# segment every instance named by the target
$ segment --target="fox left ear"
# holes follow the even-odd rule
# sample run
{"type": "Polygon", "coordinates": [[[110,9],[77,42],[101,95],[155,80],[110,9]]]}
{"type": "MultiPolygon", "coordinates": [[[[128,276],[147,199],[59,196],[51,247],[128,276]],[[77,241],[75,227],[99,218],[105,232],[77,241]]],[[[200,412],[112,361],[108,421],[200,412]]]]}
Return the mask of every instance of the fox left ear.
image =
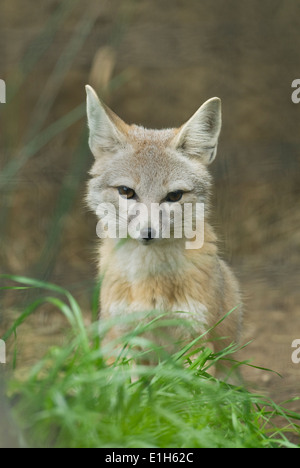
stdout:
{"type": "Polygon", "coordinates": [[[103,103],[99,99],[93,88],[88,85],[86,86],[87,100],[87,108],[88,126],[90,131],[89,140],[89,145],[92,152],[96,158],[101,156],[104,152],[108,153],[112,153],[118,149],[118,147],[126,145],[126,135],[128,131],[128,125],[121,119],[103,103]]]}
{"type": "Polygon", "coordinates": [[[208,165],[214,160],[217,152],[217,148],[218,140],[221,128],[221,99],[214,97],[205,102],[196,112],[180,129],[172,141],[171,145],[186,155],[199,157],[204,164],[208,165]]]}

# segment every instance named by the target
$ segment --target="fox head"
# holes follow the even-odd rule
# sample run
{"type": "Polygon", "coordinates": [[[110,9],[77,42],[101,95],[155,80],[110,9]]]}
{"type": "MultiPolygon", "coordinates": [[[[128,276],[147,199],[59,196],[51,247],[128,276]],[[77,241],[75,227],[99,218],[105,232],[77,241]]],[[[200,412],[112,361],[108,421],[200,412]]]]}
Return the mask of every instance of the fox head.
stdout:
{"type": "Polygon", "coordinates": [[[208,205],[211,181],[207,166],[215,159],[221,126],[221,102],[219,98],[213,98],[205,102],[188,121],[179,128],[159,130],[151,130],[135,125],[128,125],[105,105],[90,86],[86,86],[87,96],[87,112],[89,133],[89,146],[95,158],[95,162],[90,173],[92,177],[89,183],[87,199],[89,207],[95,211],[102,222],[112,225],[115,238],[119,237],[120,229],[131,224],[132,229],[127,231],[126,235],[145,245],[180,236],[176,230],[175,222],[182,228],[187,217],[182,214],[185,207],[192,207],[192,217],[194,225],[199,212],[196,207],[208,205]],[[153,207],[157,208],[158,216],[153,216],[153,207]],[[163,234],[167,229],[169,236],[163,234]]]}

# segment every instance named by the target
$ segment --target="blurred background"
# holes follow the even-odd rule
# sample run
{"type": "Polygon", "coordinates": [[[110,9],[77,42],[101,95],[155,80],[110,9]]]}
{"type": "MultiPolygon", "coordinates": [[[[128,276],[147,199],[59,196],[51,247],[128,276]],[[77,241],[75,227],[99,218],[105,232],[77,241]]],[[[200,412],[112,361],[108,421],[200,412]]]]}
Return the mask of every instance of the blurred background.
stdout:
{"type": "MultiPolygon", "coordinates": [[[[245,368],[244,374],[254,388],[265,389],[278,401],[298,396],[300,389],[300,366],[291,362],[291,342],[300,336],[300,206],[300,106],[291,101],[291,82],[300,76],[300,3],[293,0],[253,0],[247,3],[236,0],[134,0],[47,0],[41,3],[30,0],[2,1],[0,21],[0,76],[7,84],[7,103],[0,106],[0,274],[24,275],[52,282],[67,288],[78,300],[89,321],[96,274],[95,248],[97,243],[95,217],[87,211],[84,202],[88,172],[94,160],[88,148],[85,109],[85,83],[92,85],[108,105],[127,122],[155,128],[179,126],[192,115],[203,102],[212,96],[220,96],[223,104],[223,125],[217,157],[211,168],[215,183],[212,222],[219,236],[222,255],[233,267],[241,283],[245,301],[245,331],[243,342],[254,341],[242,351],[242,358],[255,365],[273,369],[283,377],[254,368],[245,368]]],[[[65,323],[59,314],[45,307],[18,329],[18,359],[23,363],[39,358],[51,345],[63,339],[65,323]]],[[[1,294],[0,329],[5,330],[19,314],[24,304],[32,299],[32,290],[1,294]]],[[[292,403],[299,411],[300,402],[292,403]]]]}

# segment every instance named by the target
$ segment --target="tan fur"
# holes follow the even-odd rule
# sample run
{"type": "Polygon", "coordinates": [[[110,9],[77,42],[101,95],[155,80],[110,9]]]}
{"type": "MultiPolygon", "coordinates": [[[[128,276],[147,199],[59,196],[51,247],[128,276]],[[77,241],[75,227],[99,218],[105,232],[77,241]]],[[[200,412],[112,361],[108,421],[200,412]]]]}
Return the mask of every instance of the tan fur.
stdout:
{"type": "MultiPolygon", "coordinates": [[[[96,159],[91,172],[92,178],[89,184],[88,201],[93,210],[101,202],[117,204],[119,196],[115,187],[123,185],[133,188],[141,201],[148,206],[153,202],[160,203],[167,193],[179,189],[187,190],[180,203],[204,202],[206,208],[204,243],[200,249],[185,249],[185,239],[154,239],[151,244],[146,245],[130,237],[120,244],[117,239],[103,239],[99,251],[99,269],[103,280],[101,290],[101,318],[153,310],[173,313],[177,311],[184,312],[192,324],[192,330],[185,340],[191,340],[212,326],[233,308],[238,309],[218,326],[216,335],[227,337],[226,341],[216,342],[215,349],[222,348],[231,342],[238,340],[241,322],[241,299],[237,281],[228,266],[218,256],[215,233],[207,221],[211,179],[206,167],[215,157],[221,124],[220,103],[217,98],[206,102],[186,124],[178,129],[158,130],[149,130],[136,126],[129,126],[97,100],[96,94],[88,86],[88,113],[90,133],[90,145],[96,159]]],[[[108,341],[122,331],[115,329],[107,337],[108,341]]],[[[178,338],[178,329],[174,334],[174,343],[178,338]]]]}

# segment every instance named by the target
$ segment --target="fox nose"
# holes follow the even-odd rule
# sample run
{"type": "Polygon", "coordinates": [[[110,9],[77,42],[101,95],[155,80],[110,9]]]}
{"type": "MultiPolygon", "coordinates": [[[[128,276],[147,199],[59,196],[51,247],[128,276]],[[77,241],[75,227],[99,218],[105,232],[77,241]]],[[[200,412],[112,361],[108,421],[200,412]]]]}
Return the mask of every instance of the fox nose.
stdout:
{"type": "Polygon", "coordinates": [[[154,238],[156,234],[156,231],[152,228],[146,228],[141,230],[141,238],[146,241],[148,241],[154,238]]]}

